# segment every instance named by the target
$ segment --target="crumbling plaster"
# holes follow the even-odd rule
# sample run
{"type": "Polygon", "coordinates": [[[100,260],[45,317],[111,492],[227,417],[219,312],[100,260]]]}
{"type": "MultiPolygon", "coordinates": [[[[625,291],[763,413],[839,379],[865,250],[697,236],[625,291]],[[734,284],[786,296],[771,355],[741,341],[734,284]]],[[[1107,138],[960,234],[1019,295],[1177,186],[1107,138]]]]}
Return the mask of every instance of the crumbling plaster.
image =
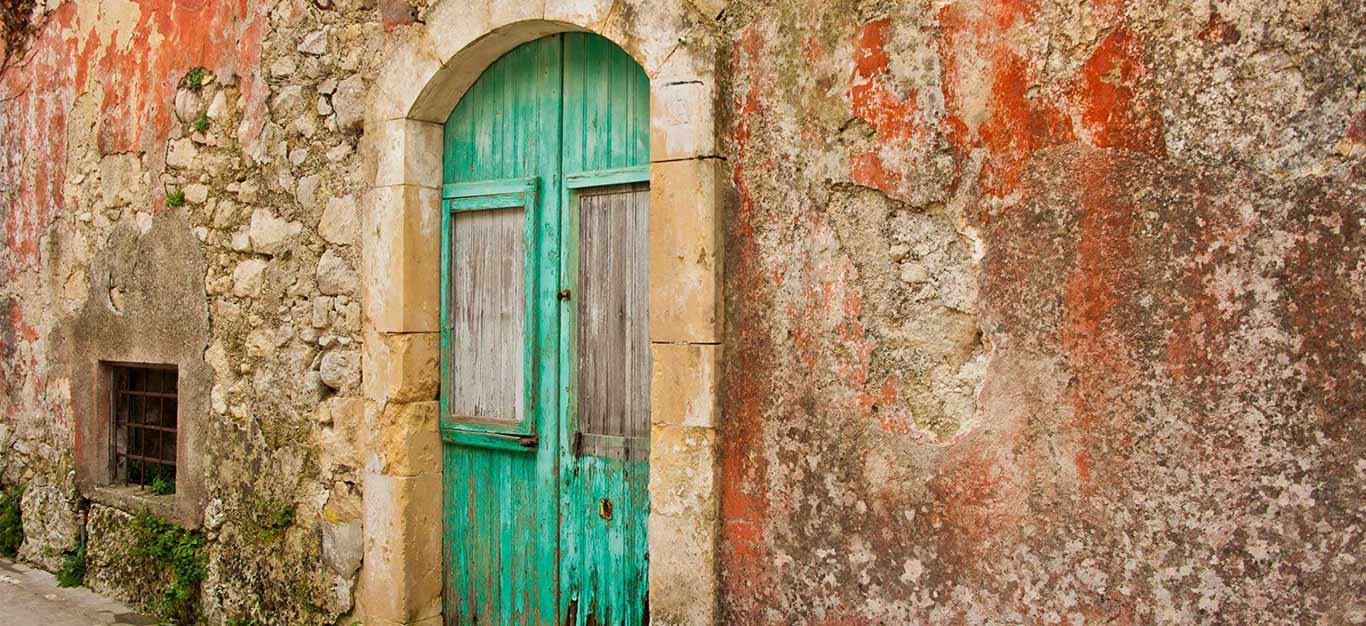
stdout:
{"type": "MultiPolygon", "coordinates": [[[[88,530],[98,588],[145,601],[147,589],[114,566],[123,514],[78,498],[75,444],[93,360],[107,357],[72,338],[158,324],[128,319],[140,301],[194,336],[167,352],[202,372],[207,388],[203,525],[210,560],[203,601],[208,622],[351,623],[369,580],[434,579],[435,453],[435,265],[420,252],[434,233],[437,123],[496,51],[543,32],[586,27],[623,44],[652,75],[652,96],[655,205],[714,196],[718,213],[650,234],[657,249],[715,238],[709,263],[652,275],[652,282],[716,275],[716,290],[657,304],[691,323],[657,325],[655,413],[681,422],[656,425],[660,506],[650,533],[656,581],[715,558],[715,600],[689,606],[690,589],[651,602],[656,622],[740,624],[1359,623],[1366,444],[1359,419],[1366,402],[1366,240],[1361,229],[1366,196],[1366,45],[1359,1],[1065,2],[1022,0],[768,2],[276,0],[39,3],[49,16],[27,64],[0,80],[0,481],[25,484],[26,558],[52,566],[88,530]],[[164,264],[115,295],[100,267],[131,267],[145,250],[164,264]],[[294,522],[280,533],[260,533],[278,507],[291,506],[294,522]],[[208,69],[208,84],[192,89],[182,81],[193,66],[208,69]],[[714,538],[695,523],[708,507],[716,507],[714,538]],[[174,270],[202,272],[191,291],[174,270]]],[[[374,623],[439,623],[430,586],[368,601],[374,623]]]]}

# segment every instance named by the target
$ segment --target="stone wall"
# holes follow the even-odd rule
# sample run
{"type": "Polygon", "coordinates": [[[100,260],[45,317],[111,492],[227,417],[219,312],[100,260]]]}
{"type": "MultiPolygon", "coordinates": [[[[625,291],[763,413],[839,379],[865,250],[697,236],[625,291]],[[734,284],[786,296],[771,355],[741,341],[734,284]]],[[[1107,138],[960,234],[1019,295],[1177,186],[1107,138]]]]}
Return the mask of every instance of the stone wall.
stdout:
{"type": "MultiPolygon", "coordinates": [[[[656,358],[719,363],[721,464],[720,618],[722,624],[1362,623],[1361,569],[1366,343],[1366,38],[1360,2],[1051,2],[1023,0],[773,2],[697,0],[685,10],[715,34],[726,179],[724,355],[664,354],[656,358]]],[[[362,399],[361,360],[387,354],[407,368],[431,362],[430,346],[391,346],[362,332],[360,237],[375,160],[361,133],[378,66],[432,12],[460,4],[377,0],[85,1],[39,4],[47,17],[27,63],[0,80],[0,483],[25,485],[26,558],[54,568],[86,531],[99,588],[137,600],[147,592],[114,554],[126,516],[81,497],[79,449],[99,360],[177,361],[198,395],[202,464],[176,508],[207,537],[203,606],[209,623],[256,616],[264,623],[350,623],[362,554],[362,473],[370,423],[390,419],[362,399]]],[[[417,384],[389,394],[430,412],[435,387],[417,384]]],[[[618,10],[632,20],[648,2],[624,2],[618,10]]]]}
{"type": "Polygon", "coordinates": [[[956,2],[733,3],[727,11],[727,152],[737,197],[728,223],[726,364],[722,480],[724,622],[738,624],[1340,624],[1366,621],[1360,551],[1363,530],[1366,303],[1366,38],[1360,2],[1210,2],[963,0],[956,2]]]}

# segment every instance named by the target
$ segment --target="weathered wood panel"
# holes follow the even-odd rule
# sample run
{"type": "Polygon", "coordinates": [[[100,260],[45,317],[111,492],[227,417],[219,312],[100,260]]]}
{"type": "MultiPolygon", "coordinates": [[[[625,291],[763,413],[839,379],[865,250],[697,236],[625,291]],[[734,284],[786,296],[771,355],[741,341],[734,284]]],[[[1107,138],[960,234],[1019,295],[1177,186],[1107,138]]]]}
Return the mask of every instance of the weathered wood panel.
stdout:
{"type": "Polygon", "coordinates": [[[587,190],[578,194],[579,240],[578,356],[577,360],[579,433],[648,439],[650,372],[648,329],[648,278],[647,235],[649,190],[647,185],[627,185],[587,190]]]}
{"type": "Polygon", "coordinates": [[[455,212],[452,217],[450,261],[451,267],[451,329],[449,358],[452,364],[449,409],[452,416],[518,421],[524,417],[525,278],[524,209],[504,208],[455,212]]]}
{"type": "MultiPolygon", "coordinates": [[[[554,625],[558,598],[555,576],[559,538],[557,469],[559,445],[558,368],[555,357],[558,347],[560,195],[553,191],[536,194],[529,234],[524,233],[524,248],[505,248],[497,253],[497,262],[510,265],[531,259],[522,269],[523,289],[509,288],[508,298],[531,296],[532,307],[525,312],[521,339],[508,347],[520,357],[526,348],[535,356],[522,378],[529,404],[521,408],[523,424],[532,426],[539,439],[528,451],[461,445],[451,439],[443,446],[445,575],[444,614],[447,626],[510,626],[514,624],[554,625]]],[[[559,177],[562,40],[556,35],[517,47],[489,66],[458,103],[445,125],[443,183],[450,184],[534,177],[544,189],[559,177]]],[[[457,330],[443,326],[443,338],[443,429],[460,429],[461,420],[450,418],[456,409],[457,379],[476,370],[462,361],[457,330]]],[[[454,266],[443,279],[446,315],[459,306],[453,293],[454,266]]],[[[445,234],[456,240],[463,216],[445,234]]]]}
{"type": "MultiPolygon", "coordinates": [[[[568,320],[563,334],[566,417],[561,427],[561,492],[562,558],[560,566],[560,622],[566,626],[646,624],[648,617],[648,458],[645,454],[632,455],[622,448],[624,436],[579,434],[596,431],[639,433],[648,438],[648,382],[634,385],[636,396],[628,391],[627,375],[648,377],[648,352],[643,273],[635,279],[627,270],[629,254],[639,255],[629,262],[632,271],[646,272],[645,221],[648,216],[642,201],[634,223],[584,224],[572,203],[604,189],[585,188],[566,193],[566,283],[576,294],[566,311],[568,320]],[[616,278],[615,319],[605,313],[595,322],[585,321],[579,306],[614,306],[600,301],[607,292],[594,269],[584,268],[585,258],[610,257],[616,278]],[[581,366],[579,352],[594,340],[580,338],[583,324],[597,324],[602,333],[612,328],[619,346],[590,358],[591,364],[581,366]],[[640,431],[625,427],[628,413],[645,419],[634,423],[640,431]],[[584,229],[615,233],[602,242],[584,229]],[[606,408],[600,414],[579,405],[581,401],[606,408]],[[592,437],[604,437],[588,446],[574,446],[592,437]],[[581,399],[579,387],[589,386],[589,399],[581,399]],[[626,319],[639,319],[641,324],[626,328],[626,319]]],[[[645,166],[649,163],[649,84],[645,73],[631,57],[611,42],[588,33],[564,34],[564,119],[563,170],[567,176],[585,172],[645,166]]],[[[635,193],[615,193],[595,202],[626,204],[635,193]]]]}

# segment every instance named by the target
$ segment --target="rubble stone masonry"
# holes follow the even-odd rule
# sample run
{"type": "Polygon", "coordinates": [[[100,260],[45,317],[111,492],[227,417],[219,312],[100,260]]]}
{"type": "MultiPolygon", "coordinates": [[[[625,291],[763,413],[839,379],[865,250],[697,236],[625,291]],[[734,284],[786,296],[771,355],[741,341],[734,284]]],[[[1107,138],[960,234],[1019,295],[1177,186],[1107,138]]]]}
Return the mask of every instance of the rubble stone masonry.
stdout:
{"type": "MultiPolygon", "coordinates": [[[[46,0],[26,61],[0,78],[0,485],[24,485],[22,558],[53,570],[86,537],[89,585],[128,601],[154,602],[146,577],[119,556],[128,541],[129,499],[98,487],[100,362],[176,363],[181,369],[184,478],[165,515],[204,534],[207,566],[201,603],[207,624],[254,617],[262,624],[439,624],[435,587],[439,493],[435,329],[409,314],[435,305],[436,292],[375,285],[436,280],[394,249],[431,225],[403,208],[435,205],[436,190],[402,183],[440,168],[440,137],[428,78],[492,26],[530,19],[599,31],[639,57],[655,83],[653,144],[655,203],[715,201],[717,214],[652,222],[652,281],[687,297],[652,301],[656,408],[653,468],[652,575],[693,574],[697,587],[652,586],[656,624],[853,626],[926,625],[1366,624],[1366,116],[1366,5],[1360,0],[615,0],[46,0]],[[413,111],[385,117],[411,54],[413,111]],[[700,83],[668,75],[680,57],[700,51],[706,66],[700,83]]],[[[481,65],[439,76],[473,79],[481,65]]]]}

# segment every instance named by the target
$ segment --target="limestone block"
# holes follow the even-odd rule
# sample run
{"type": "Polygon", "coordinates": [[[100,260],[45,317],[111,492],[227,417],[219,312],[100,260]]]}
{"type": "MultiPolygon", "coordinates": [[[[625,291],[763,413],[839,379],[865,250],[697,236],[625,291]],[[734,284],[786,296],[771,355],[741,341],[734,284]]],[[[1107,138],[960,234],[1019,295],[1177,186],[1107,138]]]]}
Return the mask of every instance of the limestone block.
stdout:
{"type": "Polygon", "coordinates": [[[425,30],[418,30],[405,42],[399,45],[389,53],[376,78],[366,116],[367,121],[374,122],[406,118],[421,92],[442,67],[425,30]]]}
{"type": "Polygon", "coordinates": [[[320,361],[319,370],[319,375],[322,382],[332,388],[337,390],[346,391],[354,389],[360,381],[360,365],[357,351],[349,349],[335,349],[324,354],[320,361]]]}
{"type": "Polygon", "coordinates": [[[363,531],[360,519],[334,523],[325,522],[321,524],[322,544],[322,559],[337,574],[346,577],[353,575],[360,566],[363,553],[363,531]]]}
{"type": "Polygon", "coordinates": [[[335,295],[354,294],[359,280],[356,273],[345,259],[332,250],[327,250],[322,256],[318,263],[315,276],[319,290],[324,294],[335,295]]]}
{"type": "Polygon", "coordinates": [[[651,395],[651,419],[654,424],[693,427],[714,428],[720,411],[719,400],[721,373],[721,346],[710,344],[659,344],[651,345],[653,361],[651,395]]]}
{"type": "Polygon", "coordinates": [[[318,226],[319,235],[325,240],[334,244],[349,244],[355,241],[359,230],[360,216],[355,197],[350,195],[329,199],[318,226]]]}
{"type": "Polygon", "coordinates": [[[359,128],[364,120],[366,95],[366,86],[363,79],[358,75],[353,75],[340,82],[331,97],[331,106],[335,113],[337,127],[344,130],[359,128]]]}
{"type": "Polygon", "coordinates": [[[347,397],[334,397],[320,405],[318,412],[318,421],[326,426],[321,429],[319,464],[321,473],[331,476],[349,470],[359,470],[361,466],[359,453],[365,446],[363,425],[365,401],[359,398],[347,397]]]}
{"type": "Polygon", "coordinates": [[[426,12],[423,17],[426,24],[432,48],[438,59],[447,64],[459,52],[475,40],[489,31],[490,9],[490,0],[474,0],[467,2],[435,2],[426,12]]]}
{"type": "Polygon", "coordinates": [[[651,514],[674,515],[694,515],[715,518],[717,507],[715,492],[716,461],[715,434],[713,429],[658,425],[652,427],[650,458],[650,497],[651,514]]]}
{"type": "Polygon", "coordinates": [[[651,81],[650,152],[652,160],[657,161],[709,157],[717,155],[715,131],[715,86],[712,82],[683,78],[658,78],[651,81]]]}
{"type": "Polygon", "coordinates": [[[441,608],[441,479],[439,470],[412,477],[391,476],[368,471],[363,480],[364,557],[357,600],[369,623],[373,619],[409,624],[437,616],[441,608]]]}
{"type": "Polygon", "coordinates": [[[442,182],[443,128],[441,124],[405,119],[376,121],[374,137],[377,153],[376,186],[408,184],[439,188],[442,182]]]}
{"type": "Polygon", "coordinates": [[[391,402],[410,402],[436,400],[439,384],[439,334],[434,332],[416,333],[373,333],[367,333],[364,349],[364,388],[366,397],[372,401],[391,402]]]}
{"type": "Polygon", "coordinates": [[[717,572],[716,559],[716,520],[696,515],[671,516],[652,513],[649,518],[650,570],[649,600],[651,613],[651,624],[674,626],[709,626],[716,623],[717,572]]]}
{"type": "MultiPolygon", "coordinates": [[[[426,473],[441,473],[441,445],[438,426],[439,405],[437,401],[408,403],[387,403],[382,410],[371,411],[367,419],[370,441],[368,447],[371,458],[367,463],[367,471],[379,471],[390,476],[417,476],[426,473]]],[[[370,407],[378,407],[378,403],[369,403],[370,407]]]]}
{"type": "Polygon", "coordinates": [[[258,259],[248,259],[235,266],[233,273],[233,294],[241,298],[255,293],[260,289],[262,282],[262,275],[267,266],[265,261],[258,259]]]}
{"type": "Polygon", "coordinates": [[[362,232],[364,301],[367,315],[374,330],[381,332],[436,332],[439,310],[440,235],[439,190],[406,185],[374,188],[367,195],[367,208],[363,211],[365,222],[362,232]]]}
{"type": "Polygon", "coordinates": [[[276,215],[268,209],[258,207],[252,214],[248,235],[252,250],[259,253],[274,254],[282,249],[287,239],[299,233],[302,229],[302,225],[296,222],[291,222],[276,215]]]}
{"type": "Polygon", "coordinates": [[[615,3],[613,0],[564,0],[548,3],[545,7],[545,19],[549,21],[562,22],[586,27],[593,31],[600,29],[603,22],[608,18],[615,3]]]}
{"type": "Polygon", "coordinates": [[[723,259],[720,205],[722,201],[720,163],[718,159],[692,159],[653,164],[651,171],[650,270],[650,335],[653,342],[716,343],[720,341],[722,326],[721,272],[723,259]]]}

